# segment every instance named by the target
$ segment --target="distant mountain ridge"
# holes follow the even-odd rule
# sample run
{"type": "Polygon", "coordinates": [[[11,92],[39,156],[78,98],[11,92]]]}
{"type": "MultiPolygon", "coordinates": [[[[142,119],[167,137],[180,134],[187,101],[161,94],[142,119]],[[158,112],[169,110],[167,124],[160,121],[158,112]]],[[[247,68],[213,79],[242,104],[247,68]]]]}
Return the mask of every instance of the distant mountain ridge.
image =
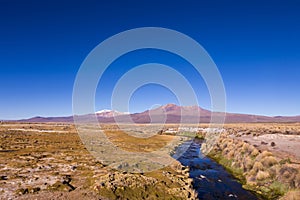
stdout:
{"type": "MultiPolygon", "coordinates": [[[[94,114],[92,114],[77,116],[81,121],[86,121],[88,122],[90,118],[96,116],[100,123],[112,123],[116,122],[127,123],[133,122],[138,123],[159,123],[163,122],[168,123],[180,123],[182,118],[184,118],[183,123],[196,122],[205,123],[209,123],[211,119],[212,114],[217,115],[215,116],[222,115],[225,113],[212,112],[208,110],[202,108],[198,106],[180,106],[173,104],[167,104],[156,108],[139,113],[130,114],[117,111],[109,110],[104,110],[98,111],[94,114]]],[[[225,123],[242,123],[265,122],[300,122],[300,116],[276,116],[274,117],[258,115],[243,114],[233,113],[226,113],[225,123]]],[[[16,120],[22,122],[66,122],[70,123],[73,122],[73,116],[69,116],[65,117],[35,117],[28,119],[16,120]]]]}

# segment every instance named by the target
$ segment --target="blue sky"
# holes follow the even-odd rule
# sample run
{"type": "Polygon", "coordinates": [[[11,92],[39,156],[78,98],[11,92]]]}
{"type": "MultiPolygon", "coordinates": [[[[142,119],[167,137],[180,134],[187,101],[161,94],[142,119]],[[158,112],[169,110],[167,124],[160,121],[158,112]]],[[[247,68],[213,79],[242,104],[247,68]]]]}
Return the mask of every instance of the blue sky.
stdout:
{"type": "MultiPolygon", "coordinates": [[[[133,28],[150,26],[170,28],[181,32],[195,39],[208,51],[218,67],[224,81],[227,97],[227,112],[262,114],[267,115],[300,115],[300,37],[300,2],[295,0],[279,1],[213,1],[160,1],[156,0],[132,1],[34,1],[0,0],[0,92],[1,96],[0,105],[0,119],[13,119],[26,118],[34,116],[63,116],[72,114],[72,90],[76,74],[82,62],[91,50],[102,41],[115,34],[133,28]]],[[[111,90],[118,77],[132,66],[153,61],[170,65],[180,71],[191,81],[199,99],[200,106],[210,109],[209,94],[201,78],[195,76],[192,67],[186,62],[171,54],[155,50],[151,51],[137,51],[124,56],[114,62],[105,74],[96,95],[96,109],[109,108],[111,90]]],[[[130,111],[135,112],[147,109],[154,104],[164,104],[170,102],[176,102],[176,98],[165,88],[154,85],[148,85],[136,91],[130,103],[130,111]]]]}

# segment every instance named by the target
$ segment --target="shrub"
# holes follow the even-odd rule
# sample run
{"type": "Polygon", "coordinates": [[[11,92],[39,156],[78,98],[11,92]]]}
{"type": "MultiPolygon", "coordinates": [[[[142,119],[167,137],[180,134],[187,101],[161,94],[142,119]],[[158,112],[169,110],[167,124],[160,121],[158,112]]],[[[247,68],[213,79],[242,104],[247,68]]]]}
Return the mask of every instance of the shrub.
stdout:
{"type": "Polygon", "coordinates": [[[229,159],[233,159],[235,152],[233,151],[229,151],[227,155],[229,159]]]}
{"type": "Polygon", "coordinates": [[[249,145],[250,146],[248,143],[244,143],[242,147],[242,151],[243,153],[247,153],[249,149],[249,145]]]}
{"type": "Polygon", "coordinates": [[[245,170],[243,171],[247,171],[251,170],[254,164],[254,162],[251,158],[247,157],[246,157],[244,161],[245,170]]]}
{"type": "Polygon", "coordinates": [[[254,148],[251,153],[252,158],[253,157],[256,157],[259,153],[259,151],[255,148],[254,148]]]}
{"type": "Polygon", "coordinates": [[[256,176],[256,179],[260,181],[266,179],[270,177],[269,173],[264,171],[259,170],[256,176]]]}
{"type": "Polygon", "coordinates": [[[270,189],[271,189],[274,196],[280,196],[284,195],[287,191],[288,188],[286,187],[287,186],[277,181],[275,181],[270,185],[270,189]]]}
{"type": "Polygon", "coordinates": [[[260,161],[262,162],[264,166],[269,167],[270,167],[278,163],[275,157],[271,156],[269,156],[264,158],[260,161]]]}
{"type": "Polygon", "coordinates": [[[298,171],[298,170],[292,167],[288,166],[283,166],[279,171],[279,175],[278,179],[279,181],[288,185],[291,187],[295,187],[295,180],[297,179],[298,171]]]}
{"type": "Polygon", "coordinates": [[[295,186],[296,188],[300,188],[300,173],[298,173],[296,177],[294,183],[295,181],[295,186]]]}
{"type": "Polygon", "coordinates": [[[274,155],[270,152],[268,151],[264,151],[257,156],[257,160],[261,161],[263,159],[266,157],[274,155]]]}
{"type": "Polygon", "coordinates": [[[261,155],[262,155],[262,157],[272,156],[273,154],[271,152],[267,151],[263,151],[261,155]]]}
{"type": "Polygon", "coordinates": [[[262,163],[257,161],[257,162],[254,163],[252,170],[256,173],[260,170],[263,170],[264,166],[263,167],[262,163]]]}

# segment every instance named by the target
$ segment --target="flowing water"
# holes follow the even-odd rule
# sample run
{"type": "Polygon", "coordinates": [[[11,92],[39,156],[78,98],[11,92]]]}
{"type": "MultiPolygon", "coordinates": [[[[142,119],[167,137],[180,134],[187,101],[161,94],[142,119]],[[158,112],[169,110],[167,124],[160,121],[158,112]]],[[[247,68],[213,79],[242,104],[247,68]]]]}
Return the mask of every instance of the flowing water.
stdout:
{"type": "MultiPolygon", "coordinates": [[[[250,200],[254,200],[258,199],[255,195],[248,191],[242,188],[242,185],[230,174],[220,165],[215,162],[211,159],[202,155],[200,148],[201,146],[201,140],[194,140],[190,146],[187,150],[178,160],[185,166],[189,166],[190,170],[190,176],[193,180],[193,185],[194,189],[198,192],[198,199],[212,200],[219,199],[225,200],[229,199],[250,200]]],[[[185,143],[181,145],[186,145],[185,143]]]]}

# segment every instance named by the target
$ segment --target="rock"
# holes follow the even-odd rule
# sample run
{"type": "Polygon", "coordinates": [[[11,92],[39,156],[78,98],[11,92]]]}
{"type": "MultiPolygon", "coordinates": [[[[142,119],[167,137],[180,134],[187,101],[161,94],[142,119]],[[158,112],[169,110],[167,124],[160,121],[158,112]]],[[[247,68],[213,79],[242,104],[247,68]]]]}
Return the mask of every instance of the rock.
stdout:
{"type": "Polygon", "coordinates": [[[35,187],[37,188],[33,188],[29,189],[29,193],[35,193],[41,190],[39,187],[35,187]]]}
{"type": "Polygon", "coordinates": [[[22,195],[30,193],[29,192],[28,188],[20,188],[22,189],[18,189],[16,192],[17,194],[22,195]]]}
{"type": "Polygon", "coordinates": [[[271,146],[273,147],[276,146],[275,142],[271,142],[271,146]]]}
{"type": "Polygon", "coordinates": [[[262,145],[267,145],[269,143],[262,141],[261,142],[262,145]]]}
{"type": "Polygon", "coordinates": [[[7,176],[0,176],[0,180],[7,180],[8,179],[7,176]]]}

